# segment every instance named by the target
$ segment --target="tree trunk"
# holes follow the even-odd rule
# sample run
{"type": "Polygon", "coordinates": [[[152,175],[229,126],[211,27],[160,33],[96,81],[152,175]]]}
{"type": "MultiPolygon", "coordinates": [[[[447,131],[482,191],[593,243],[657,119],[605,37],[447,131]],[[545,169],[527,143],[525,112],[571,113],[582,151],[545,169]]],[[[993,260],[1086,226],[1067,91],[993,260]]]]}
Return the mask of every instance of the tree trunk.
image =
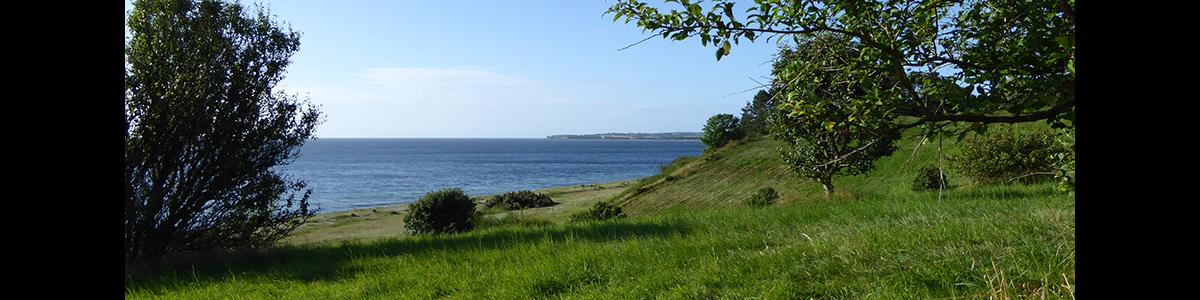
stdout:
{"type": "Polygon", "coordinates": [[[824,197],[826,200],[830,199],[832,193],[834,189],[830,179],[823,179],[821,182],[823,186],[824,192],[824,197]]]}

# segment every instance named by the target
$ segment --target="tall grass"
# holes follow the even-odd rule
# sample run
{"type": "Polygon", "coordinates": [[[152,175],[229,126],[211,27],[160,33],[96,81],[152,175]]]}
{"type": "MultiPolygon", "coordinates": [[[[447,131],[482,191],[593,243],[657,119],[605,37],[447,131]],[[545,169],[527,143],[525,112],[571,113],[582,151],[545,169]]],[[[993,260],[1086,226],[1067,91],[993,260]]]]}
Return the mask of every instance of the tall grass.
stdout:
{"type": "Polygon", "coordinates": [[[463,234],[317,246],[293,246],[262,254],[207,261],[192,268],[183,265],[171,273],[127,280],[127,298],[427,298],[447,296],[454,298],[516,298],[539,297],[586,298],[855,298],[886,299],[903,298],[1072,297],[1074,285],[1074,197],[1055,193],[1052,185],[986,187],[947,192],[939,201],[935,194],[914,194],[904,197],[866,196],[855,201],[795,203],[765,209],[727,208],[699,211],[675,211],[614,221],[525,227],[520,225],[500,226],[463,234]]]}

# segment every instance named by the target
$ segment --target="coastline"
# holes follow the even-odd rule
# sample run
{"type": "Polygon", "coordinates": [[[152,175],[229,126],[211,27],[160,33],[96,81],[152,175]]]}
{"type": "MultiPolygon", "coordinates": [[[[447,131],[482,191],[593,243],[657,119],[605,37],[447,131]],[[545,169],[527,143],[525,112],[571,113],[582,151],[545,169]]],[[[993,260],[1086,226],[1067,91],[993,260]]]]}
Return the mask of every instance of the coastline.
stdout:
{"type": "MultiPolygon", "coordinates": [[[[367,240],[407,236],[403,229],[403,218],[410,203],[399,204],[362,208],[342,211],[319,213],[282,241],[283,243],[296,245],[367,240]]],[[[542,219],[557,223],[562,223],[567,221],[571,213],[588,208],[595,203],[611,198],[639,179],[632,179],[598,184],[586,184],[538,189],[533,191],[547,194],[558,204],[553,206],[512,211],[503,211],[492,213],[486,213],[485,217],[498,218],[510,215],[518,215],[542,219]]],[[[471,197],[476,201],[480,201],[496,194],[471,197]]]]}

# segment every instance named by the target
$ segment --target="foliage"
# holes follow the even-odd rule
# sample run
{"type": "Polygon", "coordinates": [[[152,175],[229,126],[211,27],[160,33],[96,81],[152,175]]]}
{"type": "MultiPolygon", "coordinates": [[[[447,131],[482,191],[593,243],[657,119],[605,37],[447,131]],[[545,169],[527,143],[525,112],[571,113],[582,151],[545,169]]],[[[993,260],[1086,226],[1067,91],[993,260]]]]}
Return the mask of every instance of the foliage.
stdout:
{"type": "Polygon", "coordinates": [[[1068,129],[1064,129],[1057,131],[1057,140],[1063,151],[1054,154],[1053,159],[1055,160],[1057,168],[1055,176],[1059,181],[1058,189],[1065,192],[1074,191],[1075,187],[1075,136],[1074,127],[1068,129]]]}
{"type": "Polygon", "coordinates": [[[495,218],[485,217],[481,215],[477,220],[478,228],[500,227],[507,226],[529,227],[548,226],[555,224],[554,222],[545,219],[519,214],[503,214],[505,215],[495,218]]]}
{"type": "Polygon", "coordinates": [[[770,94],[766,91],[760,90],[742,109],[741,123],[742,131],[748,135],[757,135],[766,134],[767,132],[771,114],[774,108],[774,103],[770,94]]]}
{"type": "Polygon", "coordinates": [[[773,188],[769,187],[765,187],[760,189],[753,193],[751,197],[745,202],[746,206],[759,208],[769,206],[773,204],[779,196],[778,192],[773,188]]]}
{"type": "Polygon", "coordinates": [[[982,135],[973,135],[961,142],[957,151],[950,153],[948,160],[953,169],[979,183],[990,184],[1006,183],[1013,181],[1029,183],[1045,179],[1054,174],[1058,167],[1056,156],[1067,153],[1068,149],[1058,142],[1049,130],[1037,130],[1028,132],[1009,129],[990,131],[982,135]]]}
{"type": "Polygon", "coordinates": [[[781,150],[785,163],[800,175],[818,181],[824,186],[826,198],[833,192],[832,177],[836,175],[853,175],[866,173],[872,169],[875,161],[894,152],[896,142],[900,137],[899,128],[879,116],[886,114],[886,110],[870,103],[879,103],[878,90],[863,90],[866,86],[851,84],[855,80],[878,79],[878,74],[870,72],[847,72],[839,70],[837,66],[860,53],[849,39],[831,35],[822,35],[805,40],[794,49],[782,48],[773,68],[774,81],[779,93],[787,94],[776,103],[777,120],[771,124],[774,135],[788,145],[781,150]]]}
{"type": "Polygon", "coordinates": [[[238,4],[215,1],[168,1],[136,0],[126,22],[131,36],[125,44],[125,151],[125,206],[124,223],[126,260],[157,260],[168,254],[202,250],[269,246],[316,213],[308,208],[309,193],[303,181],[289,179],[275,167],[291,162],[319,122],[319,112],[309,104],[275,89],[299,44],[299,33],[281,27],[261,9],[251,14],[238,4]]]}
{"type": "MultiPolygon", "coordinates": [[[[878,1],[841,1],[756,0],[745,10],[746,16],[737,16],[732,1],[716,0],[705,6],[699,1],[678,0],[677,6],[664,12],[639,0],[619,0],[606,11],[615,21],[623,19],[664,38],[676,40],[698,37],[701,45],[715,47],[718,60],[740,41],[789,37],[798,44],[818,36],[831,35],[853,42],[854,55],[824,67],[845,75],[846,84],[868,92],[871,97],[847,104],[864,123],[889,122],[901,127],[950,122],[985,123],[1014,123],[1045,120],[1051,122],[1074,119],[1075,96],[1074,43],[1074,0],[923,1],[919,0],[878,1]]],[[[811,99],[813,105],[795,107],[800,114],[825,115],[826,101],[841,101],[836,99],[811,99]]],[[[805,59],[792,65],[799,81],[818,79],[806,66],[824,62],[805,59]]],[[[959,127],[962,132],[984,130],[985,126],[959,127]]],[[[792,100],[800,89],[791,89],[788,95],[778,95],[792,100]]],[[[776,81],[777,86],[798,84],[790,81],[776,81]]]]}
{"type": "Polygon", "coordinates": [[[551,206],[556,204],[548,195],[527,190],[504,193],[493,197],[484,202],[485,206],[489,208],[494,207],[501,207],[510,210],[551,206]]]}
{"type": "Polygon", "coordinates": [[[945,174],[940,168],[933,166],[924,166],[918,170],[917,174],[913,181],[912,186],[912,191],[945,190],[947,187],[947,183],[945,174]]]}
{"type": "Polygon", "coordinates": [[[571,221],[575,222],[591,220],[606,220],[616,218],[622,218],[626,216],[620,207],[603,201],[602,202],[598,202],[590,209],[578,212],[571,215],[571,221]]]}
{"type": "Polygon", "coordinates": [[[462,232],[474,228],[475,204],[460,188],[450,188],[428,193],[418,201],[410,205],[404,220],[405,227],[411,234],[432,234],[462,232]]]}
{"type": "Polygon", "coordinates": [[[701,139],[708,147],[708,149],[714,149],[724,145],[731,141],[741,139],[744,135],[740,125],[739,118],[730,114],[718,114],[709,118],[703,129],[703,134],[701,139]]]}

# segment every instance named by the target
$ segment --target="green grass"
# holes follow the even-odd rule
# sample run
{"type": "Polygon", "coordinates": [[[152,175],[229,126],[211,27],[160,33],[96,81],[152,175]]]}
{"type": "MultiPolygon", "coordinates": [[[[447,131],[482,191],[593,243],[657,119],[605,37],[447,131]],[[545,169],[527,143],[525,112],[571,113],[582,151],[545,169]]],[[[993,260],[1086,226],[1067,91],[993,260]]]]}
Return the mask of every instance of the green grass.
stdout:
{"type": "MultiPolygon", "coordinates": [[[[292,237],[286,245],[269,251],[201,257],[168,265],[158,274],[127,277],[126,298],[407,298],[581,298],[592,299],[663,298],[760,298],[769,299],[850,298],[883,299],[908,298],[1073,298],[1075,277],[1075,197],[1055,191],[1052,182],[1033,185],[977,186],[951,175],[952,190],[941,192],[910,192],[911,180],[920,166],[937,162],[936,142],[913,151],[916,140],[910,136],[893,157],[882,159],[873,173],[835,179],[839,192],[830,200],[824,199],[819,185],[794,176],[779,165],[777,140],[763,139],[741,141],[698,157],[678,160],[658,175],[634,182],[549,190],[558,206],[518,211],[492,211],[486,227],[464,234],[416,237],[402,235],[402,207],[370,210],[323,215],[292,237]],[[566,216],[607,198],[622,206],[630,217],[606,222],[566,223],[566,216]],[[743,207],[742,201],[758,188],[771,186],[780,192],[779,204],[759,209],[743,207]]],[[[954,148],[949,139],[942,144],[944,153],[954,148]]]]}
{"type": "MultiPolygon", "coordinates": [[[[976,184],[953,173],[945,158],[957,149],[955,137],[935,138],[923,138],[916,129],[908,131],[896,145],[898,150],[892,155],[878,160],[873,171],[862,175],[834,177],[835,194],[826,200],[821,185],[812,180],[797,176],[784,165],[779,152],[784,143],[767,137],[762,137],[734,142],[714,151],[709,151],[698,157],[678,160],[661,173],[645,179],[617,195],[613,201],[623,207],[628,214],[635,215],[655,214],[670,210],[690,210],[738,207],[758,189],[771,186],[780,193],[779,201],[784,203],[840,201],[868,197],[912,197],[919,193],[911,190],[912,182],[921,167],[928,165],[940,165],[946,169],[949,188],[969,188],[976,184]]],[[[992,130],[1001,130],[1011,126],[1021,130],[1046,129],[1046,125],[1039,122],[1013,125],[994,125],[992,130]]]]}
{"type": "Polygon", "coordinates": [[[940,201],[934,194],[919,194],[908,197],[866,197],[853,201],[796,203],[763,209],[733,208],[642,216],[607,222],[526,227],[500,227],[451,236],[399,238],[337,245],[289,246],[268,253],[212,260],[174,273],[127,281],[127,298],[362,298],[524,298],[528,297],[611,298],[866,298],[874,299],[1030,296],[1070,297],[1074,283],[1074,198],[1054,192],[1051,185],[976,188],[945,193],[940,201]]]}
{"type": "MultiPolygon", "coordinates": [[[[409,235],[404,231],[403,218],[406,213],[406,204],[368,209],[362,209],[318,215],[302,226],[283,242],[290,244],[309,244],[332,243],[402,237],[409,235]]],[[[589,208],[596,202],[608,199],[628,186],[633,182],[615,182],[605,184],[573,186],[548,189],[537,191],[548,194],[558,204],[553,206],[512,211],[496,208],[486,209],[481,205],[476,208],[486,214],[487,225],[510,223],[519,223],[544,222],[565,223],[571,213],[589,208]]],[[[483,201],[487,196],[483,196],[476,200],[483,201]]]]}

